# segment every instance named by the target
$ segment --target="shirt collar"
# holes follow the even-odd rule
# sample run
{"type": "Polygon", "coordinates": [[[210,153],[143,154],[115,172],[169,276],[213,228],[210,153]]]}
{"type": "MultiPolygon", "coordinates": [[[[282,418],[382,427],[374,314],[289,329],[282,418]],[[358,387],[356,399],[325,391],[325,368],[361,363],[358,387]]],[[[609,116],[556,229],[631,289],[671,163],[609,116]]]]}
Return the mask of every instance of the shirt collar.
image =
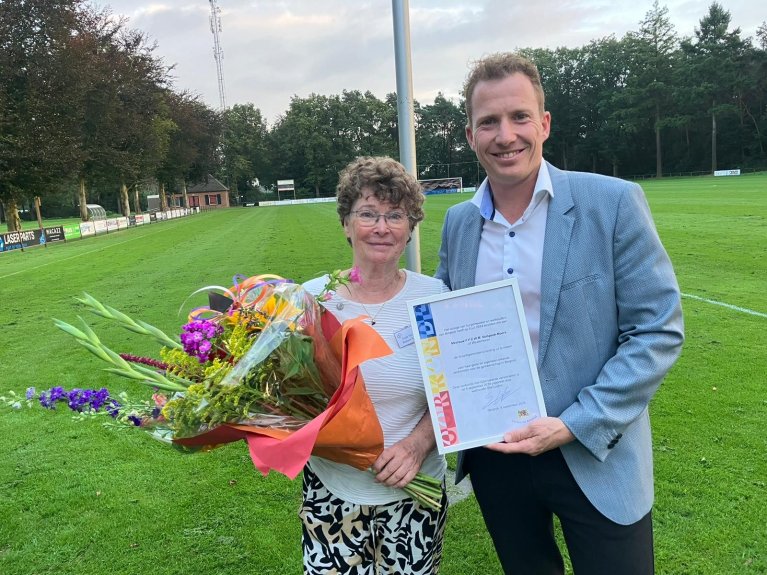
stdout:
{"type": "MultiPolygon", "coordinates": [[[[494,220],[495,216],[495,210],[491,186],[488,178],[486,177],[470,201],[477,206],[482,217],[486,220],[494,220]]],[[[554,195],[553,188],[549,171],[546,162],[542,160],[539,170],[530,206],[535,206],[547,195],[552,199],[554,195]]]]}

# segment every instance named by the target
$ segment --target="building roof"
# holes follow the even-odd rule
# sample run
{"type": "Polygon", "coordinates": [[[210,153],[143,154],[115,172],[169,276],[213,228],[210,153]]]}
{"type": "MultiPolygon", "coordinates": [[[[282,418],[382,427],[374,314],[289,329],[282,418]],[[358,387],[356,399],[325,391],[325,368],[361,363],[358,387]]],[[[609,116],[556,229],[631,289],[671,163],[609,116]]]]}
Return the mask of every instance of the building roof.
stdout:
{"type": "Polygon", "coordinates": [[[229,192],[228,188],[215,178],[209,174],[205,180],[188,188],[187,193],[199,193],[222,192],[229,192]]]}

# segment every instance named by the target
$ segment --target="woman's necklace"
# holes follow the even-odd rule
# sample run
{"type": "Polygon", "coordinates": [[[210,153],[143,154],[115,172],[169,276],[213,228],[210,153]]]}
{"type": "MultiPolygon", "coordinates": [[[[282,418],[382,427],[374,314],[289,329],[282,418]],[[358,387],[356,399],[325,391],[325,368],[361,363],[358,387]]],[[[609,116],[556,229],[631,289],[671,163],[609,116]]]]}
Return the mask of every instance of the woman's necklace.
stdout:
{"type": "MultiPolygon", "coordinates": [[[[370,317],[371,325],[372,326],[376,325],[376,319],[391,298],[388,298],[381,303],[379,308],[376,313],[371,315],[366,306],[362,301],[357,301],[362,307],[366,314],[370,317]]],[[[392,281],[381,291],[384,293],[388,293],[392,286],[398,284],[400,279],[400,271],[398,270],[392,281]]],[[[355,286],[355,292],[357,289],[355,286]]],[[[357,294],[358,298],[359,296],[358,292],[357,294]]]]}

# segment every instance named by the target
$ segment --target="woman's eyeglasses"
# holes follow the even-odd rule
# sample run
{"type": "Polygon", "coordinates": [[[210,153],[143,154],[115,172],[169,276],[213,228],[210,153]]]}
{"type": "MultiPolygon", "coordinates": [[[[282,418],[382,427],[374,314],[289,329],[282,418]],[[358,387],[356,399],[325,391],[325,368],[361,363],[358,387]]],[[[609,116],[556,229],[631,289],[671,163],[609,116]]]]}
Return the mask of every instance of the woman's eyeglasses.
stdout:
{"type": "Polygon", "coordinates": [[[389,227],[401,227],[408,223],[409,217],[405,212],[399,211],[393,211],[385,214],[381,214],[371,210],[363,209],[350,212],[356,216],[362,226],[369,227],[374,227],[382,216],[389,227]]]}

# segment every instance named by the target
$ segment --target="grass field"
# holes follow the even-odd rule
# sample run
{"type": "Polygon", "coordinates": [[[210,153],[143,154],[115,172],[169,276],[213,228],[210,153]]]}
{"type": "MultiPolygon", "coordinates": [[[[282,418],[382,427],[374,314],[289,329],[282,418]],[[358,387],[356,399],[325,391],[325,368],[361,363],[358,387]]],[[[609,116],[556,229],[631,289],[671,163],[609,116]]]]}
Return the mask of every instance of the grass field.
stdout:
{"type": "MultiPolygon", "coordinates": [[[[730,178],[673,179],[643,182],[662,238],[672,258],[683,290],[687,338],[683,354],[651,405],[656,455],[656,553],[658,574],[767,574],[767,434],[763,433],[767,415],[767,299],[764,274],[767,257],[767,173],[730,178]]],[[[209,453],[187,456],[166,448],[143,434],[107,431],[94,421],[74,422],[67,412],[0,408],[0,572],[5,575],[56,574],[284,574],[300,572],[299,484],[273,474],[264,479],[254,470],[243,444],[229,445],[209,453]]],[[[28,386],[101,387],[138,394],[143,388],[101,371],[101,364],[51,324],[51,316],[71,322],[79,312],[72,298],[83,291],[173,334],[182,321],[178,307],[193,290],[208,284],[230,285],[232,274],[276,273],[300,281],[349,264],[351,257],[331,204],[308,206],[228,209],[44,248],[0,254],[0,393],[11,389],[22,395],[28,386]]],[[[492,574],[501,572],[473,496],[450,508],[443,575],[492,574]]],[[[420,239],[424,273],[434,272],[441,222],[447,206],[466,197],[430,197],[420,239]]],[[[92,325],[112,349],[150,355],[156,345],[90,316],[92,325]]]]}

